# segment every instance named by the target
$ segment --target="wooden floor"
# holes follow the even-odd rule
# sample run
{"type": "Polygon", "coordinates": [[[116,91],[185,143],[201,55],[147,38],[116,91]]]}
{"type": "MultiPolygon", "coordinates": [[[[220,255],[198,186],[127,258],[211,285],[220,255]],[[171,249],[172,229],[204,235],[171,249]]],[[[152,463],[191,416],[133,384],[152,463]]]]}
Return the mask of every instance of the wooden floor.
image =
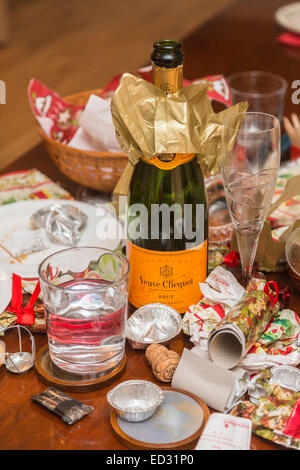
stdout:
{"type": "MultiPolygon", "coordinates": [[[[0,105],[0,169],[36,144],[39,139],[27,100],[26,89],[31,76],[37,78],[62,95],[103,86],[114,74],[129,71],[148,63],[153,41],[162,37],[182,38],[198,27],[234,0],[184,0],[177,2],[173,0],[61,0],[9,0],[11,40],[8,44],[0,49],[0,79],[6,82],[6,104],[0,105]]],[[[205,43],[198,46],[205,47],[205,43]]]]}

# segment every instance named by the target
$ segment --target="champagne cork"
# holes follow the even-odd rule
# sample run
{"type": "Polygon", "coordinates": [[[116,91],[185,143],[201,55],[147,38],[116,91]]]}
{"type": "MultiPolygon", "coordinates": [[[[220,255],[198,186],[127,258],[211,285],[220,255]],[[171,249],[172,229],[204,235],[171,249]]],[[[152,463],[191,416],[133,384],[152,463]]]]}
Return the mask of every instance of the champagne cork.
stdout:
{"type": "Polygon", "coordinates": [[[146,350],[146,358],[149,364],[152,368],[153,373],[157,380],[161,382],[167,383],[171,382],[173,376],[180,360],[180,356],[174,351],[169,351],[166,347],[159,344],[153,344],[148,346],[146,350]]]}

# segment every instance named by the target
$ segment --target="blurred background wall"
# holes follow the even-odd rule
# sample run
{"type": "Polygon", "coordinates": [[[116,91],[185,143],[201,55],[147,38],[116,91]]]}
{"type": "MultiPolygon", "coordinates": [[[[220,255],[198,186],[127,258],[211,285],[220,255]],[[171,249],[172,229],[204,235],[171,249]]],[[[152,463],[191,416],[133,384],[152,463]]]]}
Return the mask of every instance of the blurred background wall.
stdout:
{"type": "MultiPolygon", "coordinates": [[[[148,64],[154,40],[165,37],[181,39],[219,12],[235,0],[123,0],[0,0],[0,79],[6,82],[6,105],[0,105],[0,169],[18,157],[37,143],[39,139],[28,103],[26,91],[29,80],[33,77],[41,81],[63,96],[75,92],[102,87],[113,75],[127,71],[132,71],[141,66],[148,64]]],[[[200,49],[206,44],[199,44],[200,49]]]]}

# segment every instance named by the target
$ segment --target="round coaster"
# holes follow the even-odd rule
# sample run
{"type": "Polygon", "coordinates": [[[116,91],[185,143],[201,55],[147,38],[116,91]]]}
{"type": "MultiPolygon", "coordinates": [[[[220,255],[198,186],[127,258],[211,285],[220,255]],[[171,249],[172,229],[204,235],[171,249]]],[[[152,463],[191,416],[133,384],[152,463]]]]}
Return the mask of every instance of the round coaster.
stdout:
{"type": "Polygon", "coordinates": [[[204,402],[194,395],[181,389],[173,388],[163,388],[165,396],[163,403],[159,406],[155,414],[145,421],[138,423],[131,423],[126,421],[121,418],[112,410],[110,418],[113,431],[119,441],[131,449],[182,449],[193,448],[202,433],[210,414],[207,406],[204,402]],[[143,435],[143,441],[139,440],[143,435]]]}
{"type": "Polygon", "coordinates": [[[65,391],[80,392],[87,392],[106,387],[120,376],[124,370],[126,362],[126,354],[116,368],[103,372],[103,373],[85,376],[68,372],[58,367],[52,362],[50,358],[48,344],[47,344],[39,350],[36,356],[35,366],[35,370],[39,379],[47,385],[51,385],[57,388],[65,391]]]}

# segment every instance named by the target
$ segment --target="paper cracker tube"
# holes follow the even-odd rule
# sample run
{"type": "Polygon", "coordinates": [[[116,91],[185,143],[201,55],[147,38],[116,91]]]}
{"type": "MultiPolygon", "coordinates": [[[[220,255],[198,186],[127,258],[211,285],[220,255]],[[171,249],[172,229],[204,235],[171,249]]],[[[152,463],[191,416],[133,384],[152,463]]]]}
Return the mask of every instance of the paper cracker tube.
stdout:
{"type": "Polygon", "coordinates": [[[211,360],[223,368],[230,369],[236,366],[261,335],[269,322],[272,316],[279,309],[278,296],[278,288],[276,283],[272,281],[268,282],[264,279],[256,278],[252,278],[249,282],[244,296],[217,325],[212,332],[208,340],[208,350],[211,360]]]}

